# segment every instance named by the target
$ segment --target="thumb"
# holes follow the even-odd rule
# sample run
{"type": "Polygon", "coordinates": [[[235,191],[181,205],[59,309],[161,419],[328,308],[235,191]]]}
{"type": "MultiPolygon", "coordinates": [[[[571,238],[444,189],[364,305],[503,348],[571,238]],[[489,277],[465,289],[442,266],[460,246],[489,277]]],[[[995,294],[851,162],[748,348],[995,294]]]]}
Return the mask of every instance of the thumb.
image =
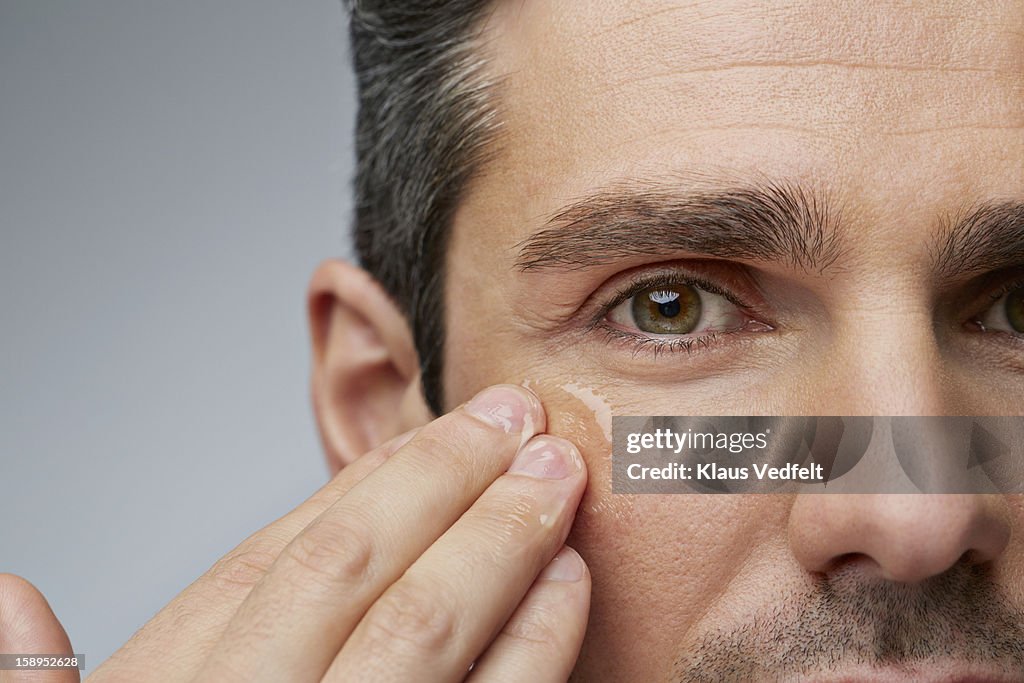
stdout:
{"type": "MultiPolygon", "coordinates": [[[[41,592],[25,579],[11,574],[0,574],[0,653],[15,654],[54,654],[69,655],[73,654],[69,638],[41,592]]],[[[28,671],[0,671],[0,683],[78,683],[80,676],[78,668],[28,671]]]]}

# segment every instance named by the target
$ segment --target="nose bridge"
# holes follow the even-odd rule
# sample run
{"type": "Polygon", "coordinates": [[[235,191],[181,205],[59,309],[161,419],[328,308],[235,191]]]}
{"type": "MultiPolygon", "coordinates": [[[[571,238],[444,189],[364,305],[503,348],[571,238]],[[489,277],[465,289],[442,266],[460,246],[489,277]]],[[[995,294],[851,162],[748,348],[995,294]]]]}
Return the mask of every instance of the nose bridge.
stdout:
{"type": "Polygon", "coordinates": [[[830,407],[835,414],[864,415],[946,415],[950,395],[949,382],[942,369],[942,354],[935,334],[932,313],[926,305],[907,306],[905,300],[902,306],[897,302],[871,309],[870,305],[851,311],[849,315],[836,321],[829,360],[835,380],[834,405],[830,407]]]}

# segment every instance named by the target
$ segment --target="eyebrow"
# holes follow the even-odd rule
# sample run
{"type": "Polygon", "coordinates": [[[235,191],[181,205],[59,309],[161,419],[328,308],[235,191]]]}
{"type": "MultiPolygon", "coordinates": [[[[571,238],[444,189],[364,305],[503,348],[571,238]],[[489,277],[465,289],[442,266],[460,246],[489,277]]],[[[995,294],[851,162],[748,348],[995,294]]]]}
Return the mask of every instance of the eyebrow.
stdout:
{"type": "Polygon", "coordinates": [[[809,271],[823,272],[839,258],[840,216],[824,197],[807,187],[795,184],[767,183],[763,185],[681,192],[672,188],[631,185],[604,190],[560,210],[547,223],[545,228],[518,244],[517,266],[522,272],[546,269],[579,270],[641,256],[661,256],[681,252],[731,259],[786,262],[809,271]]]}
{"type": "Polygon", "coordinates": [[[1005,201],[977,205],[961,213],[959,217],[946,221],[944,229],[937,236],[934,248],[935,271],[941,277],[949,279],[985,272],[990,272],[1024,264],[1024,201],[1005,201]]]}

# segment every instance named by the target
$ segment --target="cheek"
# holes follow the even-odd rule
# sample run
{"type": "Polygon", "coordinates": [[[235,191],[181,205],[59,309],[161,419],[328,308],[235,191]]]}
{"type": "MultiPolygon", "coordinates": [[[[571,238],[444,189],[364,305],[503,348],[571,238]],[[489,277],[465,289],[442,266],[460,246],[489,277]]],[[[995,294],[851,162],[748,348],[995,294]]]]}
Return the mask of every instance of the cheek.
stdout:
{"type": "Polygon", "coordinates": [[[527,376],[518,376],[497,364],[460,364],[452,361],[446,368],[446,383],[448,402],[453,405],[461,402],[484,386],[496,383],[518,383],[533,391],[541,400],[547,414],[547,433],[567,439],[578,447],[588,467],[588,487],[577,513],[573,535],[584,535],[594,526],[608,532],[624,532],[635,529],[631,513],[635,496],[611,495],[612,414],[616,407],[607,399],[602,387],[594,387],[580,381],[566,380],[564,376],[556,379],[532,373],[527,376]],[[479,369],[491,367],[489,376],[480,377],[479,369]],[[476,369],[475,373],[468,372],[471,366],[476,369]]]}
{"type": "Polygon", "coordinates": [[[588,488],[577,514],[575,529],[582,530],[595,523],[626,525],[631,523],[631,512],[636,496],[613,495],[611,491],[612,456],[612,423],[613,407],[600,389],[587,386],[579,382],[556,381],[529,379],[523,383],[540,397],[546,408],[548,417],[548,433],[565,438],[578,446],[588,466],[588,488]]]}
{"type": "MultiPolygon", "coordinates": [[[[566,438],[578,446],[588,466],[589,484],[567,543],[579,551],[589,566],[594,586],[589,627],[583,661],[615,662],[624,671],[648,671],[645,652],[675,652],[685,636],[703,616],[710,596],[722,594],[755,554],[775,559],[784,550],[787,501],[775,496],[653,495],[611,494],[611,415],[659,413],[657,407],[611,400],[617,386],[594,385],[561,372],[557,375],[517,371],[498,362],[460,364],[453,358],[446,371],[449,404],[458,404],[484,386],[499,382],[520,383],[538,395],[546,408],[549,433],[566,438]],[[635,648],[641,636],[648,648],[635,648]],[[632,635],[623,638],[623,627],[632,635]]],[[[594,672],[595,677],[605,677],[610,671],[594,672]]]]}
{"type": "Polygon", "coordinates": [[[590,515],[587,524],[575,526],[569,542],[587,561],[593,581],[590,621],[581,661],[615,669],[614,675],[606,671],[587,671],[581,680],[635,680],[635,671],[647,671],[647,680],[662,680],[663,672],[649,668],[669,665],[678,653],[684,652],[692,634],[723,625],[750,605],[739,604],[708,610],[732,594],[740,578],[754,574],[756,579],[740,592],[741,599],[758,603],[771,598],[771,588],[785,577],[786,557],[785,521],[789,502],[783,496],[695,495],[639,495],[632,501],[627,519],[601,510],[590,515]]]}

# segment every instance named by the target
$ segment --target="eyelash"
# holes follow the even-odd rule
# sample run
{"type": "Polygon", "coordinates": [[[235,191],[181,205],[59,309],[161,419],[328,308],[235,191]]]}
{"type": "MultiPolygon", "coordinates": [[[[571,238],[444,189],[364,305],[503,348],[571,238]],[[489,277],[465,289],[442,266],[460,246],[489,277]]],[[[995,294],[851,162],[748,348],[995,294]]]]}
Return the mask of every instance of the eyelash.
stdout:
{"type": "MultiPolygon", "coordinates": [[[[609,325],[606,319],[610,312],[625,301],[647,289],[685,285],[695,287],[712,294],[717,294],[745,312],[753,308],[730,291],[704,278],[677,272],[652,275],[639,275],[618,290],[609,301],[602,304],[590,323],[589,329],[603,334],[605,343],[623,341],[632,344],[634,357],[642,353],[649,353],[655,360],[660,354],[684,352],[690,354],[709,349],[720,341],[721,337],[738,333],[742,331],[714,332],[683,337],[660,338],[631,333],[609,325]]],[[[768,332],[774,328],[762,322],[768,332]]]]}
{"type": "MultiPolygon", "coordinates": [[[[753,322],[764,326],[760,331],[773,331],[773,325],[759,321],[752,315],[748,315],[751,319],[744,328],[726,332],[713,332],[682,337],[661,338],[628,332],[608,324],[607,317],[611,311],[624,302],[643,291],[654,288],[685,285],[695,287],[707,292],[721,296],[746,313],[754,308],[726,289],[712,281],[685,272],[669,272],[657,274],[642,274],[633,278],[613,294],[609,300],[602,304],[588,325],[588,331],[602,334],[604,343],[626,342],[632,347],[633,357],[643,353],[650,354],[654,360],[661,354],[684,352],[689,355],[710,349],[721,341],[722,337],[740,333],[753,322]]],[[[1024,278],[1017,278],[1002,284],[987,295],[991,303],[1024,286],[1024,278]]],[[[991,334],[998,333],[985,329],[980,320],[987,308],[971,317],[970,324],[982,333],[991,334]]],[[[1010,333],[1015,342],[1023,337],[1010,333]]]]}
{"type": "Polygon", "coordinates": [[[632,334],[606,325],[601,325],[600,330],[608,344],[618,340],[626,341],[632,345],[634,357],[642,353],[650,353],[653,359],[664,353],[675,353],[684,352],[691,354],[702,349],[710,348],[717,341],[721,335],[714,332],[692,337],[681,337],[670,339],[660,339],[632,334]]]}
{"type": "Polygon", "coordinates": [[[1024,286],[1024,278],[1013,281],[1013,280],[1003,285],[989,295],[994,303],[1004,296],[1024,286]]]}
{"type": "Polygon", "coordinates": [[[987,329],[981,320],[993,304],[1012,292],[1024,287],[1024,278],[1016,278],[1008,281],[987,294],[988,301],[985,309],[973,315],[967,324],[971,328],[978,333],[987,334],[998,334],[1008,338],[1013,341],[1018,342],[1024,340],[1024,335],[998,330],[993,330],[987,329]]]}

